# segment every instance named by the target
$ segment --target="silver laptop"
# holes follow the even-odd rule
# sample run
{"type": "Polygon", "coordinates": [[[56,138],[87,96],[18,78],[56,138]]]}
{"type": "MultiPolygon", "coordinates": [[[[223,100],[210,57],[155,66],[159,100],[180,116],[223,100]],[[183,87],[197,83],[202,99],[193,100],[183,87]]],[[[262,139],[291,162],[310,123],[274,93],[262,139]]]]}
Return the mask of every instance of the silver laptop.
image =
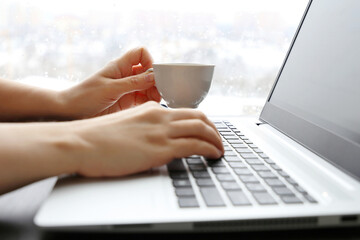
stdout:
{"type": "Polygon", "coordinates": [[[317,0],[310,2],[259,119],[243,118],[213,119],[222,136],[226,153],[222,159],[206,159],[200,156],[191,156],[181,159],[176,159],[167,165],[147,172],[123,178],[99,179],[90,179],[75,177],[60,179],[54,189],[37,214],[34,220],[37,226],[47,229],[79,229],[90,230],[146,232],[197,231],[223,231],[267,229],[310,228],[328,226],[350,226],[360,224],[360,124],[360,69],[359,65],[360,47],[360,0],[317,0]]]}

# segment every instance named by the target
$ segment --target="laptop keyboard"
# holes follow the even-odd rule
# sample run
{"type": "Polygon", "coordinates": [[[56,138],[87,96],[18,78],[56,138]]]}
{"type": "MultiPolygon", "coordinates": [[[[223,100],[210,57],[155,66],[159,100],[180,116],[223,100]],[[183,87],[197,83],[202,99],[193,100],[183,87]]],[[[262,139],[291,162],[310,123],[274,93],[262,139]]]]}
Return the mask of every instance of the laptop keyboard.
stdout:
{"type": "Polygon", "coordinates": [[[225,150],[224,156],[220,159],[207,159],[201,156],[192,156],[185,158],[172,160],[167,166],[173,184],[180,208],[200,208],[199,201],[200,197],[207,207],[224,207],[230,204],[234,206],[269,205],[274,205],[283,204],[288,205],[293,204],[318,203],[313,197],[261,150],[248,138],[228,121],[216,121],[214,123],[222,137],[225,150]]]}

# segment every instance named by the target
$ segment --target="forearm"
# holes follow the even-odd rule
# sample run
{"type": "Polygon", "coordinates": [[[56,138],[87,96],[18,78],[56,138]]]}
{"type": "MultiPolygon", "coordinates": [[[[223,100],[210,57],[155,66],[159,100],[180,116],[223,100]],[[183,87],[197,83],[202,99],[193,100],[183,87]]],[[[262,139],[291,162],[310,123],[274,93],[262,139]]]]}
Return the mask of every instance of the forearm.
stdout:
{"type": "Polygon", "coordinates": [[[79,161],[77,157],[77,153],[80,145],[75,135],[70,131],[68,126],[64,123],[11,123],[7,124],[0,124],[0,194],[4,193],[25,185],[48,177],[77,172],[79,165],[79,161]]]}
{"type": "Polygon", "coordinates": [[[12,81],[9,81],[0,79],[0,121],[15,121],[41,119],[66,119],[70,117],[66,115],[66,109],[62,98],[61,97],[60,92],[31,86],[12,81]]]}

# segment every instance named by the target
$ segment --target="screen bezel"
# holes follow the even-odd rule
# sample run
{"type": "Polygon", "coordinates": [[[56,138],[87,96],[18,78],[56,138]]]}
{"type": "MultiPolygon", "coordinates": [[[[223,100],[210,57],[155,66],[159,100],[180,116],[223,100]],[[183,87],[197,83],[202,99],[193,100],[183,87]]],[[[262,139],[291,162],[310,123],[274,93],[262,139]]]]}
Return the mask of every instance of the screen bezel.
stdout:
{"type": "Polygon", "coordinates": [[[359,181],[360,179],[360,165],[359,163],[355,169],[353,163],[359,160],[356,156],[360,156],[360,146],[338,134],[336,134],[310,122],[283,109],[271,103],[271,97],[277,84],[300,31],[311,6],[313,1],[310,0],[291,44],[281,68],[276,78],[276,80],[270,92],[264,107],[260,115],[260,119],[261,121],[270,125],[326,160],[335,166],[353,177],[359,181]]]}

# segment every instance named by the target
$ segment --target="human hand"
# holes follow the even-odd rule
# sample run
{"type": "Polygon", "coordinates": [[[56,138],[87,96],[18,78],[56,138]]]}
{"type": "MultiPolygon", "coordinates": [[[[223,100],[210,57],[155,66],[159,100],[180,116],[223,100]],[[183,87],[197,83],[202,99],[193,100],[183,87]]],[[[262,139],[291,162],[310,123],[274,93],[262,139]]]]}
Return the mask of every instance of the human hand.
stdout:
{"type": "Polygon", "coordinates": [[[63,111],[67,112],[70,117],[77,119],[88,118],[107,114],[130,108],[134,106],[139,105],[148,101],[153,101],[160,102],[161,98],[159,93],[156,88],[153,73],[147,73],[146,70],[152,67],[152,59],[148,51],[144,48],[137,48],[128,52],[120,58],[111,62],[104,68],[78,85],[59,93],[65,106],[63,111]]]}
{"type": "Polygon", "coordinates": [[[138,107],[110,115],[66,123],[71,126],[66,128],[69,133],[76,135],[71,139],[76,139],[76,151],[72,155],[75,161],[80,161],[77,172],[82,175],[91,177],[114,176],[121,176],[139,172],[168,163],[175,158],[180,158],[196,154],[211,158],[218,158],[222,156],[224,151],[221,139],[214,125],[204,114],[199,111],[191,109],[166,109],[154,102],[148,102],[138,107]]]}

